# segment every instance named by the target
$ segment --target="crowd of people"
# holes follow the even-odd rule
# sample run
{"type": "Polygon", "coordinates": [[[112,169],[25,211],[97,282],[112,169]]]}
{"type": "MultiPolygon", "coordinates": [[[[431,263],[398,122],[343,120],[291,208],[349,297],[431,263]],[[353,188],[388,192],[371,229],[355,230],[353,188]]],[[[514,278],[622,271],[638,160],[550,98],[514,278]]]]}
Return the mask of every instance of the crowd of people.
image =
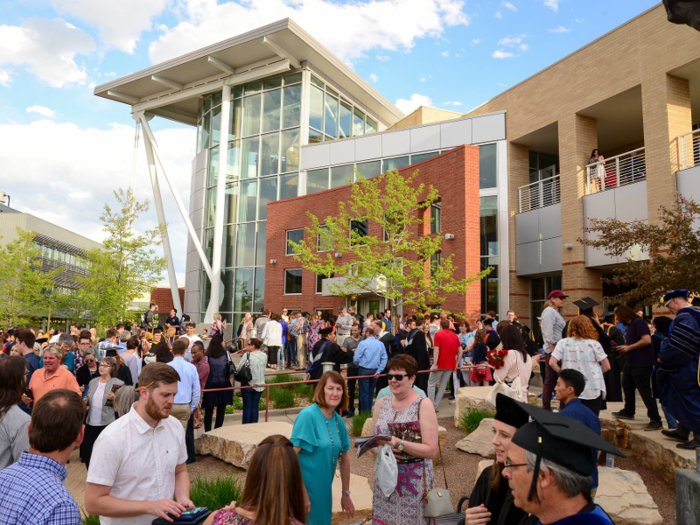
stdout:
{"type": "Polygon", "coordinates": [[[657,398],[669,428],[661,431],[684,448],[700,448],[700,385],[697,380],[700,349],[700,312],[690,304],[687,289],[667,293],[663,303],[675,317],[656,316],[652,322],[624,304],[602,320],[593,312],[598,303],[587,297],[574,302],[580,312],[567,321],[560,312],[568,296],[555,289],[540,317],[541,340],[510,311],[500,323],[492,311],[472,325],[442,312],[392,317],[390,311],[364,318],[351,308],[307,314],[297,311],[244,316],[233,338],[225,340],[226,323],[217,315],[207,334],[195,335],[196,325],[171,314],[164,327],[157,324],[151,307],[138,327],[109,327],[100,341],[92,331],[71,326],[68,332],[43,333],[26,327],[6,331],[0,358],[0,507],[10,523],[81,524],[80,510],[64,486],[67,462],[76,447],[87,469],[85,511],[99,516],[102,524],[149,524],[158,516],[167,521],[193,507],[187,464],[195,461],[194,428],[209,430],[223,426],[226,407],[233,403],[233,384],[242,385],[243,424],[256,423],[267,369],[302,369],[315,384],[313,403],[297,415],[290,439],[272,435],[261,442],[252,460],[241,501],[211,513],[207,524],[331,524],[333,478],[339,476],[342,486],[341,507],[350,519],[356,512],[350,490],[350,440],[343,416],[368,412],[380,446],[372,449],[376,455],[391,451],[398,473],[388,492],[384,477],[374,476],[372,524],[410,525],[427,523],[426,500],[437,483],[433,463],[439,450],[437,417],[444,394],[450,386],[452,397],[460,386],[506,385],[495,398],[494,464],[481,473],[470,496],[464,524],[566,524],[569,517],[585,514],[586,523],[612,524],[605,511],[592,502],[598,486],[598,455],[620,453],[601,438],[600,412],[608,401],[624,401],[624,408],[612,415],[621,419],[634,417],[636,390],[647,408],[650,431],[663,429],[657,398]],[[543,376],[542,410],[529,405],[529,384],[538,365],[543,376]],[[559,412],[551,410],[553,397],[559,401],[559,412]]]}

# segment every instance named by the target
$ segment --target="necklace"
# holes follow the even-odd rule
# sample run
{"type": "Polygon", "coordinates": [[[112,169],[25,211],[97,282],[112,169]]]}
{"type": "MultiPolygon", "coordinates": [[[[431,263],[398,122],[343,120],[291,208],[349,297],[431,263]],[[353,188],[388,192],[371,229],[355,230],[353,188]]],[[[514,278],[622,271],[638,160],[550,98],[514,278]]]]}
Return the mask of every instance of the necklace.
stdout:
{"type": "MultiPolygon", "coordinates": [[[[328,421],[324,413],[324,421],[325,421],[329,437],[331,441],[332,449],[331,461],[332,471],[335,475],[337,467],[337,462],[335,454],[335,444],[330,428],[328,421]]],[[[335,423],[338,434],[340,437],[340,431],[337,420],[334,416],[332,416],[335,423]]]]}

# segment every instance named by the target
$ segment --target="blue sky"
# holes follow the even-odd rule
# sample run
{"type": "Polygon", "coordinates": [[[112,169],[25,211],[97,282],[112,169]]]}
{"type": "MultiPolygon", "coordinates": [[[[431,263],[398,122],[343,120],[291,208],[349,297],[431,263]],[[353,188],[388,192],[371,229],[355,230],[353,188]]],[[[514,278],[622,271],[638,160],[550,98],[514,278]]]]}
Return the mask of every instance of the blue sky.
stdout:
{"type": "MultiPolygon", "coordinates": [[[[524,0],[471,2],[458,0],[386,0],[343,2],[336,0],[240,0],[236,3],[213,0],[121,0],[113,3],[94,0],[7,0],[0,5],[0,159],[0,190],[12,194],[13,206],[98,240],[102,237],[98,216],[112,190],[130,185],[132,178],[133,125],[127,106],[93,96],[93,87],[164,60],[288,16],[352,67],[386,97],[408,112],[421,103],[464,113],[657,4],[649,0],[524,0]]],[[[156,118],[152,124],[184,202],[188,203],[190,163],[195,151],[193,129],[156,118]]],[[[170,199],[166,199],[167,217],[174,240],[174,256],[179,277],[184,275],[185,231],[170,199]]],[[[139,198],[151,197],[142,149],[135,172],[139,198]]],[[[152,211],[141,221],[144,228],[156,223],[152,211]]]]}

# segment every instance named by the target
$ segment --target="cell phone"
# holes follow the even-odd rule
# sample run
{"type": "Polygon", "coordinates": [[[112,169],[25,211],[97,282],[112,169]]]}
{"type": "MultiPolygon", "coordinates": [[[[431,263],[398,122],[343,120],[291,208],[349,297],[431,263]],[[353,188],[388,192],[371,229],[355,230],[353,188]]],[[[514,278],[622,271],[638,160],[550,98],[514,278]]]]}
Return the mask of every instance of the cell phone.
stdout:
{"type": "Polygon", "coordinates": [[[25,388],[24,394],[29,398],[33,400],[33,395],[32,391],[28,388],[25,388]]]}

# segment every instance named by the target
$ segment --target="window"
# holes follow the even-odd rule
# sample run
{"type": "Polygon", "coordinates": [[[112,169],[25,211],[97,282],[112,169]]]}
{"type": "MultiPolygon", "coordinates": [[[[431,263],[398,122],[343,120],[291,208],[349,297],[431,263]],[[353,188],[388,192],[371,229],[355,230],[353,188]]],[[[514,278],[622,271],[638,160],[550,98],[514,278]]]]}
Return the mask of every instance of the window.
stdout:
{"type": "Polygon", "coordinates": [[[294,294],[302,294],[302,269],[289,269],[285,271],[285,295],[294,294]]]}
{"type": "MultiPolygon", "coordinates": [[[[440,267],[441,263],[441,255],[440,253],[436,253],[431,256],[430,265],[430,271],[431,277],[433,277],[437,269],[440,267]]],[[[440,284],[440,282],[438,279],[437,283],[440,284]]]]}
{"type": "Polygon", "coordinates": [[[326,190],[328,189],[328,168],[325,168],[317,170],[311,170],[307,172],[306,191],[307,195],[326,190]]]}
{"type": "Polygon", "coordinates": [[[322,284],[324,279],[331,278],[334,276],[333,274],[329,275],[317,274],[316,277],[316,294],[321,294],[323,290],[322,284]]]}
{"type": "Polygon", "coordinates": [[[280,178],[280,200],[297,197],[298,186],[299,182],[299,178],[298,173],[291,173],[286,175],[282,175],[280,178]]]}
{"type": "Polygon", "coordinates": [[[354,181],[354,169],[352,164],[348,165],[331,167],[331,178],[330,187],[333,188],[343,186],[354,181]]]}
{"type": "Polygon", "coordinates": [[[431,234],[438,233],[442,231],[441,224],[441,202],[436,202],[431,205],[431,234]]]}
{"type": "Polygon", "coordinates": [[[481,189],[497,187],[497,161],[496,156],[497,152],[497,148],[496,144],[490,144],[488,145],[480,146],[479,150],[480,162],[479,168],[480,176],[480,187],[481,189]]]}
{"type": "Polygon", "coordinates": [[[317,252],[332,251],[333,249],[333,240],[330,233],[328,226],[320,226],[320,232],[317,236],[317,252]]]}
{"type": "MultiPolygon", "coordinates": [[[[530,279],[530,319],[535,320],[541,315],[548,295],[551,291],[558,289],[562,290],[562,274],[533,278],[530,279]]],[[[541,334],[541,329],[538,323],[533,321],[531,327],[537,340],[541,334]]]]}
{"type": "Polygon", "coordinates": [[[304,237],[304,229],[296,229],[294,230],[288,230],[286,233],[286,255],[295,255],[300,252],[295,251],[290,242],[299,243],[303,241],[304,237]]]}
{"type": "Polygon", "coordinates": [[[361,244],[364,237],[368,236],[368,221],[360,221],[352,220],[350,226],[350,232],[351,240],[354,236],[356,241],[352,244],[361,244]]]}
{"type": "Polygon", "coordinates": [[[381,174],[381,161],[369,161],[371,162],[358,163],[356,166],[359,176],[363,178],[372,178],[377,176],[381,174]]]}
{"type": "Polygon", "coordinates": [[[425,153],[411,156],[411,164],[415,164],[424,160],[437,156],[440,153],[436,151],[437,152],[425,153]]]}
{"type": "Polygon", "coordinates": [[[398,170],[404,167],[409,165],[410,161],[408,155],[403,157],[399,157],[390,159],[385,159],[382,172],[385,173],[391,171],[398,170]]]}
{"type": "Polygon", "coordinates": [[[481,271],[491,266],[493,269],[489,275],[481,281],[481,287],[482,313],[488,312],[489,310],[498,311],[499,295],[499,277],[498,272],[499,268],[498,251],[498,235],[497,196],[485,196],[480,198],[480,229],[481,271]]]}

